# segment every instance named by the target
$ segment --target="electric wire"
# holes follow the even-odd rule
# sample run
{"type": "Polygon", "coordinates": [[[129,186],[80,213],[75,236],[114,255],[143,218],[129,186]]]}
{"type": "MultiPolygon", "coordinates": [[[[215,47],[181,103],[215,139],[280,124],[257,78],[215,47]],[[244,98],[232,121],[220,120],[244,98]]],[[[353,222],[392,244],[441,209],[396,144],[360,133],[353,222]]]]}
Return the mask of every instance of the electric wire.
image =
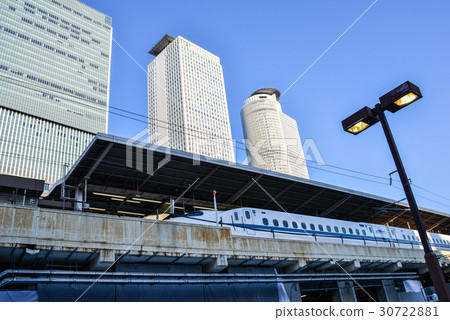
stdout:
{"type": "MultiPolygon", "coordinates": [[[[180,132],[192,138],[198,138],[210,141],[209,137],[194,135],[188,132],[184,132],[184,126],[170,123],[169,121],[165,121],[158,119],[151,119],[151,121],[167,124],[173,127],[179,127],[179,130],[172,128],[172,131],[176,132],[180,132]]],[[[389,178],[355,170],[345,168],[326,163],[325,166],[331,167],[337,169],[383,180],[389,181],[389,178]]],[[[312,168],[316,170],[338,174],[344,176],[371,182],[379,184],[388,185],[387,183],[381,183],[381,182],[359,177],[340,173],[309,165],[308,168],[312,168]]],[[[226,137],[219,137],[220,139],[229,141],[229,143],[234,143],[236,150],[247,152],[247,149],[245,145],[242,141],[230,139],[226,137]],[[243,146],[241,148],[237,145],[243,146]]],[[[147,116],[121,108],[110,105],[107,107],[124,113],[129,114],[143,118],[148,120],[147,116]]],[[[139,119],[109,110],[109,113],[112,114],[148,125],[148,121],[139,119]]],[[[417,185],[412,185],[424,191],[448,201],[450,201],[450,199],[435,193],[417,185]]],[[[31,83],[32,85],[41,89],[61,94],[60,92],[52,89],[48,89],[39,85],[31,83]]],[[[190,129],[190,131],[201,133],[199,134],[209,135],[209,133],[196,129],[190,129]]],[[[313,163],[317,163],[314,160],[298,159],[303,164],[307,165],[306,161],[313,163]]],[[[26,86],[22,86],[29,89],[37,91],[41,93],[46,93],[35,89],[29,88],[26,86]]],[[[422,198],[441,204],[441,203],[422,196],[422,198]]],[[[156,124],[156,127],[167,128],[160,124],[156,124]]],[[[227,146],[230,144],[215,141],[218,143],[227,146]]],[[[75,98],[87,101],[89,100],[77,97],[75,98]]],[[[400,180],[393,179],[393,181],[400,183],[400,180]]],[[[22,80],[23,82],[28,83],[22,80]]]]}

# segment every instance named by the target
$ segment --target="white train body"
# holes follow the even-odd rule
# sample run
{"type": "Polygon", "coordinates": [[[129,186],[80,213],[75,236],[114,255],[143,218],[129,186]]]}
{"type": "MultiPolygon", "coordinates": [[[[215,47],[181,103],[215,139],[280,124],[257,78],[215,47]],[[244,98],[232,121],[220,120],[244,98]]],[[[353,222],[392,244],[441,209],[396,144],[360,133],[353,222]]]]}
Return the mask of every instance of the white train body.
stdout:
{"type": "MultiPolygon", "coordinates": [[[[232,210],[218,212],[218,221],[220,226],[230,228],[232,234],[242,236],[324,242],[350,244],[358,244],[393,247],[422,248],[417,230],[412,230],[374,224],[353,222],[289,213],[251,208],[240,208],[232,210]]],[[[203,225],[216,225],[216,215],[214,211],[199,211],[194,213],[172,219],[171,221],[203,225]]],[[[430,244],[441,251],[450,251],[450,236],[441,234],[427,233],[430,244]]]]}

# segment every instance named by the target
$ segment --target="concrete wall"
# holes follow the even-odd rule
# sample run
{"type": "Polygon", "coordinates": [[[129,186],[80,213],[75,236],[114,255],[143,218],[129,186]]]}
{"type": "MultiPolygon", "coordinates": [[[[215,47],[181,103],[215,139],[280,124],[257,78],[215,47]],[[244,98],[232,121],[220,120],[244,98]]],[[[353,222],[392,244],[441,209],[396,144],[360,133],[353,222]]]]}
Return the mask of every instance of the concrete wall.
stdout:
{"type": "MultiPolygon", "coordinates": [[[[97,214],[15,206],[0,204],[0,247],[12,247],[17,244],[32,245],[42,249],[54,246],[55,250],[72,250],[77,247],[79,252],[89,252],[99,248],[102,254],[111,257],[129,250],[133,255],[150,255],[155,252],[169,256],[202,257],[208,255],[241,258],[266,259],[270,257],[274,260],[287,258],[294,260],[329,260],[331,256],[338,261],[342,259],[348,261],[356,260],[365,261],[411,261],[424,264],[423,254],[421,250],[363,246],[307,242],[273,239],[264,239],[232,236],[227,228],[222,228],[199,226],[170,222],[148,220],[97,214]]],[[[448,255],[445,263],[450,262],[448,255]]]]}

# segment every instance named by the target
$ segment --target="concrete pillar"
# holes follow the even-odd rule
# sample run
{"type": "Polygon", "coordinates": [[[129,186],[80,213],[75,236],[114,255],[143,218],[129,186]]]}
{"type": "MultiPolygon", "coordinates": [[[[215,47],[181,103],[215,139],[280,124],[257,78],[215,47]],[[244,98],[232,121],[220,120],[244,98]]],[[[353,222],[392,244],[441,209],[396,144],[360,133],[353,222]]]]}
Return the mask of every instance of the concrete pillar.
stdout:
{"type": "MultiPolygon", "coordinates": [[[[99,255],[93,261],[90,266],[91,271],[104,271],[108,269],[115,261],[116,260],[115,255],[115,251],[113,250],[108,250],[104,249],[106,250],[101,250],[99,251],[99,255]]],[[[112,271],[114,270],[109,270],[112,271]]]]}
{"type": "Polygon", "coordinates": [[[217,273],[223,270],[228,267],[228,263],[227,258],[226,256],[219,256],[216,258],[211,262],[206,265],[205,270],[208,273],[217,273]]]}
{"type": "Polygon", "coordinates": [[[359,260],[356,260],[354,261],[349,265],[344,268],[346,272],[350,273],[355,271],[361,268],[361,264],[359,260]]]}
{"type": "Polygon", "coordinates": [[[301,271],[307,268],[307,263],[306,259],[300,259],[293,261],[293,262],[283,269],[283,273],[288,274],[296,273],[301,271]]]}
{"type": "Polygon", "coordinates": [[[338,289],[332,292],[332,301],[335,302],[357,302],[356,296],[353,283],[352,281],[337,281],[338,289]]]}
{"type": "Polygon", "coordinates": [[[317,272],[321,272],[326,270],[332,267],[336,266],[336,261],[332,260],[331,260],[327,262],[320,266],[319,266],[315,269],[317,272]]]}
{"type": "Polygon", "coordinates": [[[74,211],[82,211],[83,203],[83,190],[77,188],[75,191],[75,200],[76,202],[74,204],[74,211]]]}
{"type": "Polygon", "coordinates": [[[388,273],[396,272],[396,271],[400,270],[403,266],[401,262],[399,261],[395,263],[385,268],[384,268],[383,272],[388,273]]]}
{"type": "Polygon", "coordinates": [[[382,280],[382,287],[378,288],[377,293],[379,302],[400,302],[399,297],[397,292],[395,288],[395,285],[393,280],[382,280]]]}
{"type": "Polygon", "coordinates": [[[286,292],[289,298],[290,302],[302,302],[301,293],[301,291],[299,283],[285,283],[282,285],[284,285],[286,292]]]}

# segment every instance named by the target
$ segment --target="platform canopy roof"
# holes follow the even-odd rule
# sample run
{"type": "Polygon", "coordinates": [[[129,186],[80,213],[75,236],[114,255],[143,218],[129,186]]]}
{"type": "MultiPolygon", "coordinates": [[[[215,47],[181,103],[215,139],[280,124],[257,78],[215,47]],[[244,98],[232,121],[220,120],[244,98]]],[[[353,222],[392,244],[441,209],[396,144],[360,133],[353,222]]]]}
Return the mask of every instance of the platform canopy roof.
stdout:
{"type": "MultiPolygon", "coordinates": [[[[87,202],[93,212],[113,214],[147,216],[166,211],[171,198],[175,200],[176,214],[202,209],[213,208],[213,189],[216,193],[219,211],[240,207],[250,207],[338,219],[374,223],[408,228],[408,224],[414,229],[414,222],[406,203],[311,180],[304,179],[247,166],[194,155],[189,153],[152,145],[142,141],[134,141],[115,136],[98,133],[65,177],[53,185],[48,196],[39,204],[46,206],[61,207],[61,186],[65,184],[67,198],[65,202],[73,202],[76,196],[84,193],[86,183],[87,202]]],[[[420,208],[426,230],[450,234],[450,214],[420,208]]]]}

